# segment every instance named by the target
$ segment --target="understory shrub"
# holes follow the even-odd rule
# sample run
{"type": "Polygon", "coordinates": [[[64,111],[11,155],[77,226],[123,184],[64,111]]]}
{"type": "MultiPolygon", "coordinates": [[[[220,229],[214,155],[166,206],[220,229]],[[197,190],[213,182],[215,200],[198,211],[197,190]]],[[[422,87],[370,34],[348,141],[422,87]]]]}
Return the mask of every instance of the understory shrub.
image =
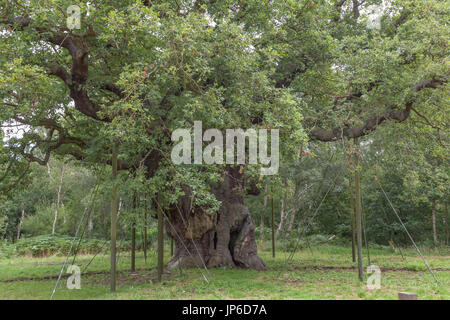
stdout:
{"type": "MultiPolygon", "coordinates": [[[[54,235],[43,235],[30,238],[26,238],[20,239],[15,245],[14,243],[16,255],[25,255],[35,257],[40,257],[54,255],[63,255],[67,254],[70,248],[73,238],[69,236],[56,234],[54,235]]],[[[78,246],[78,238],[74,243],[72,251],[78,248],[78,254],[92,254],[98,251],[104,244],[104,240],[96,239],[82,239],[78,246]]]]}

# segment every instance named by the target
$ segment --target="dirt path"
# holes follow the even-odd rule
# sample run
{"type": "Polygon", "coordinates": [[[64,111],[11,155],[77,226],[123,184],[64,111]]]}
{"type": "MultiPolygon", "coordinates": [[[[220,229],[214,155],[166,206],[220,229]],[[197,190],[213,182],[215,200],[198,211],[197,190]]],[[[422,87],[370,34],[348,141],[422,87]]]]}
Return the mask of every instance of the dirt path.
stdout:
{"type": "MultiPolygon", "coordinates": [[[[24,281],[38,281],[53,280],[57,280],[59,275],[48,275],[50,276],[36,277],[23,277],[19,278],[7,279],[0,280],[0,283],[23,282],[24,281]]],[[[108,270],[106,271],[92,271],[83,273],[82,275],[85,276],[104,274],[108,274],[111,272],[108,270]]],[[[133,275],[127,270],[121,270],[123,271],[118,271],[118,275],[120,275],[126,273],[129,275],[133,275]]],[[[150,268],[136,268],[136,271],[151,270],[150,268]]],[[[62,274],[61,279],[66,278],[67,278],[72,275],[70,274],[62,274]]]]}

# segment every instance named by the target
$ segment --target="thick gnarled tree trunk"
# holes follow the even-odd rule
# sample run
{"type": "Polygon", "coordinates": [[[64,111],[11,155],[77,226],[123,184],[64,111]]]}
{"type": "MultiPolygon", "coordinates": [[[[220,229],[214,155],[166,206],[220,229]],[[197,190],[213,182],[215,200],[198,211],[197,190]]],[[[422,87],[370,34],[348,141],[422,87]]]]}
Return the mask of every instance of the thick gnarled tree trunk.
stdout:
{"type": "Polygon", "coordinates": [[[192,206],[189,191],[185,190],[187,195],[180,199],[179,204],[168,212],[168,220],[165,225],[168,235],[174,239],[176,248],[173,258],[168,264],[168,268],[183,267],[204,267],[211,268],[221,266],[251,268],[262,271],[265,267],[264,262],[258,257],[255,236],[255,226],[251,216],[243,201],[244,196],[243,179],[238,169],[228,169],[221,184],[214,187],[214,194],[222,203],[219,211],[213,214],[208,214],[201,209],[192,206]]]}

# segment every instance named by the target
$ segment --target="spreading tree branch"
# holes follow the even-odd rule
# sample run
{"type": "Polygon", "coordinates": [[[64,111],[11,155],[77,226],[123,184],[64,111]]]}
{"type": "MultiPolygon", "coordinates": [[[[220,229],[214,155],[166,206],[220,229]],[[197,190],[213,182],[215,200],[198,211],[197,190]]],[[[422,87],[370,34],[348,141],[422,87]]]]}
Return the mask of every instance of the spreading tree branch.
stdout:
{"type": "MultiPolygon", "coordinates": [[[[388,120],[394,120],[398,122],[403,122],[408,118],[413,107],[414,102],[412,99],[405,103],[404,109],[397,106],[390,106],[381,113],[373,116],[366,119],[362,125],[358,126],[344,128],[340,126],[331,129],[327,129],[316,127],[309,132],[310,139],[327,142],[328,141],[334,141],[344,137],[351,138],[355,138],[363,136],[375,130],[379,125],[388,120]]],[[[433,79],[431,80],[424,80],[412,86],[413,92],[418,92],[426,88],[431,88],[435,89],[442,85],[447,80],[439,79],[433,79]]]]}
{"type": "Polygon", "coordinates": [[[110,122],[110,118],[102,118],[98,115],[99,107],[96,103],[89,98],[85,85],[88,78],[88,55],[89,51],[85,39],[96,35],[91,27],[84,34],[78,35],[74,34],[65,28],[59,26],[58,31],[53,31],[43,27],[37,26],[33,26],[33,20],[27,16],[23,16],[10,19],[1,19],[0,23],[16,31],[21,31],[29,27],[32,28],[40,34],[43,40],[66,49],[72,58],[72,65],[69,74],[63,66],[54,65],[49,69],[49,74],[57,76],[66,84],[70,91],[70,96],[74,101],[76,109],[87,116],[97,120],[110,122]]]}

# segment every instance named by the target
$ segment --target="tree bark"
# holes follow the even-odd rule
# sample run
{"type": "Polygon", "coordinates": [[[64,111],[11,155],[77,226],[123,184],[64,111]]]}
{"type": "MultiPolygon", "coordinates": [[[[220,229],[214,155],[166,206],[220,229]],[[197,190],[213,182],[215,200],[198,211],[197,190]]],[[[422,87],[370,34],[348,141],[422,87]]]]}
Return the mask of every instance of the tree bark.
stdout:
{"type": "Polygon", "coordinates": [[[167,215],[166,228],[168,236],[175,240],[175,250],[174,255],[168,264],[168,268],[181,267],[185,268],[206,266],[208,268],[223,266],[249,268],[260,270],[265,269],[265,263],[258,257],[255,236],[255,227],[251,216],[243,201],[245,192],[244,179],[238,168],[227,167],[221,184],[213,185],[213,193],[222,204],[217,213],[210,214],[198,207],[192,206],[190,188],[185,188],[185,196],[179,199],[178,205],[170,208],[167,215]]]}
{"type": "Polygon", "coordinates": [[[292,229],[294,224],[296,211],[294,207],[291,211],[290,219],[285,235],[286,239],[287,238],[290,236],[291,232],[292,229]]]}
{"type": "Polygon", "coordinates": [[[352,0],[352,6],[353,16],[356,21],[360,16],[360,11],[359,7],[361,3],[357,0],[352,0]]]}

